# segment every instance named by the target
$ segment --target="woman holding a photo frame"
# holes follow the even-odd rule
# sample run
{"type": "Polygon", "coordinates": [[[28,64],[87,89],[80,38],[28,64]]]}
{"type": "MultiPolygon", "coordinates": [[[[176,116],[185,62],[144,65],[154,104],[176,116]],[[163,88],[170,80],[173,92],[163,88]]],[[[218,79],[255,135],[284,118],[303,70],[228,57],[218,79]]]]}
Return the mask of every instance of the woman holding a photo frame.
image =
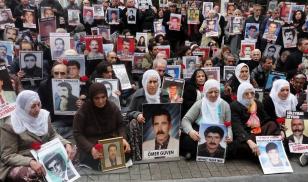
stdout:
{"type": "Polygon", "coordinates": [[[49,112],[41,108],[41,102],[37,93],[26,89],[19,94],[16,100],[16,110],[11,114],[11,118],[7,120],[1,128],[1,135],[0,139],[1,143],[0,181],[24,181],[24,179],[28,179],[37,180],[42,179],[46,172],[42,164],[36,161],[30,152],[31,149],[34,149],[34,145],[40,145],[56,138],[59,138],[66,149],[69,159],[74,159],[73,150],[70,142],[64,139],[60,135],[59,136],[51,125],[49,112]]]}

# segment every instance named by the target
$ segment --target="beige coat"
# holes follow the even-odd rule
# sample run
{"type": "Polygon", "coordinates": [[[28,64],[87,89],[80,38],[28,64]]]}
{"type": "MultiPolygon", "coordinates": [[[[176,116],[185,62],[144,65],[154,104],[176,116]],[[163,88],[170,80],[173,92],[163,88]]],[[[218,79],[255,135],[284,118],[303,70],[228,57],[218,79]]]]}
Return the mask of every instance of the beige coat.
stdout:
{"type": "Polygon", "coordinates": [[[17,134],[13,131],[10,118],[8,118],[5,122],[0,128],[0,134],[1,132],[0,141],[1,145],[0,148],[1,159],[0,164],[0,181],[4,181],[9,172],[12,167],[17,166],[29,166],[30,162],[33,158],[30,152],[32,142],[36,142],[45,143],[57,137],[58,137],[64,145],[70,143],[59,135],[58,135],[51,125],[50,119],[48,125],[48,133],[45,135],[40,137],[28,131],[26,131],[20,134],[17,134]]]}

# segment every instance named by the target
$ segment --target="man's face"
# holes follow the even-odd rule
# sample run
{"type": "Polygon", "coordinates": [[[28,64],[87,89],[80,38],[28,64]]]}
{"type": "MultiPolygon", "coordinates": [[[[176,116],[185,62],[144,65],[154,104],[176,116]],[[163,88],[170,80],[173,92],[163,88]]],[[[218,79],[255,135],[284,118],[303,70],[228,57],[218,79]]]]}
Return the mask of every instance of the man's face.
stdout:
{"type": "Polygon", "coordinates": [[[264,71],[268,72],[268,71],[272,70],[273,62],[271,59],[267,59],[263,65],[262,66],[264,71]]]}
{"type": "Polygon", "coordinates": [[[163,77],[166,70],[166,65],[164,64],[158,63],[155,69],[159,74],[161,78],[162,77],[163,77]]]}
{"type": "Polygon", "coordinates": [[[268,28],[268,33],[270,34],[274,34],[276,31],[277,25],[275,23],[271,23],[268,28]]]}
{"type": "Polygon", "coordinates": [[[295,136],[299,137],[303,135],[303,132],[305,128],[304,125],[304,121],[301,119],[292,119],[291,124],[291,128],[294,136],[295,136]]]}
{"type": "Polygon", "coordinates": [[[0,55],[1,57],[5,57],[7,53],[7,49],[4,47],[0,47],[0,55]]]}
{"type": "Polygon", "coordinates": [[[287,41],[287,42],[291,43],[293,41],[294,37],[292,32],[291,31],[289,32],[285,32],[285,37],[287,41]]]}
{"type": "Polygon", "coordinates": [[[125,41],[123,41],[123,50],[126,52],[130,51],[129,50],[129,42],[125,41]]]}
{"type": "Polygon", "coordinates": [[[277,149],[271,149],[273,150],[269,150],[267,153],[268,156],[270,161],[271,161],[271,163],[275,164],[279,163],[280,159],[279,158],[279,154],[277,149]]]}
{"type": "Polygon", "coordinates": [[[65,79],[67,76],[67,67],[64,65],[61,64],[54,66],[52,74],[53,76],[53,78],[58,79],[65,79]]]}
{"type": "Polygon", "coordinates": [[[64,43],[62,39],[59,39],[55,40],[55,50],[58,51],[63,51],[64,49],[64,43]]]}
{"type": "Polygon", "coordinates": [[[111,160],[115,160],[116,158],[116,154],[117,152],[116,147],[112,146],[111,148],[110,146],[108,153],[109,153],[109,157],[111,160]]]}
{"type": "Polygon", "coordinates": [[[255,37],[256,29],[252,28],[250,29],[249,30],[249,36],[251,37],[255,37]]]}
{"type": "Polygon", "coordinates": [[[112,13],[111,16],[112,20],[117,20],[117,14],[116,13],[112,13]]]}
{"type": "Polygon", "coordinates": [[[153,125],[156,138],[157,142],[161,144],[165,142],[168,139],[169,135],[169,131],[171,128],[171,123],[170,125],[168,119],[167,115],[159,115],[154,117],[153,125]]]}
{"type": "Polygon", "coordinates": [[[70,65],[72,66],[68,66],[68,73],[69,77],[73,79],[74,78],[78,78],[80,73],[80,71],[76,65],[70,65]]]}
{"type": "Polygon", "coordinates": [[[192,60],[190,63],[189,61],[189,67],[190,69],[194,69],[195,68],[195,64],[192,60]]]}
{"type": "Polygon", "coordinates": [[[117,60],[117,56],[115,52],[111,52],[108,54],[107,61],[110,62],[112,64],[116,62],[117,60]]]}
{"type": "Polygon", "coordinates": [[[308,40],[304,40],[303,39],[302,44],[303,45],[299,46],[299,51],[300,49],[303,53],[304,50],[308,50],[308,40]]]}
{"type": "Polygon", "coordinates": [[[15,42],[17,35],[17,31],[14,29],[7,29],[6,32],[6,38],[7,40],[11,40],[11,41],[15,42]]]}
{"type": "Polygon", "coordinates": [[[155,47],[154,45],[152,52],[153,55],[156,56],[158,54],[159,50],[156,45],[155,47]]]}
{"type": "Polygon", "coordinates": [[[46,9],[44,12],[44,16],[45,18],[50,17],[54,17],[54,13],[53,12],[51,9],[46,9]]]}
{"type": "Polygon", "coordinates": [[[108,97],[110,97],[112,93],[112,89],[110,85],[108,84],[104,84],[106,88],[108,97]]]}
{"type": "Polygon", "coordinates": [[[98,42],[96,40],[92,40],[90,44],[91,53],[92,52],[97,53],[98,51],[98,42]]]}
{"type": "Polygon", "coordinates": [[[245,47],[245,52],[244,50],[245,56],[250,56],[251,50],[251,48],[249,47],[245,47]]]}
{"type": "Polygon", "coordinates": [[[62,169],[60,161],[54,160],[48,165],[48,169],[57,176],[62,176],[64,174],[64,170],[62,169]]]}
{"type": "Polygon", "coordinates": [[[217,149],[220,143],[221,139],[220,135],[217,133],[215,133],[209,132],[207,136],[205,136],[206,144],[208,149],[212,150],[217,149]]]}
{"type": "Polygon", "coordinates": [[[169,89],[169,93],[170,97],[172,97],[176,95],[177,95],[177,86],[173,85],[174,86],[170,86],[169,89]]]}
{"type": "Polygon", "coordinates": [[[252,60],[257,61],[261,58],[261,53],[259,52],[254,51],[252,55],[251,54],[252,60]]]}
{"type": "Polygon", "coordinates": [[[296,91],[301,92],[299,91],[303,90],[304,86],[306,81],[304,77],[299,77],[301,78],[295,78],[293,82],[293,86],[296,91]]]}
{"type": "Polygon", "coordinates": [[[235,7],[233,6],[228,6],[227,14],[230,16],[232,16],[235,9],[235,7]]]}
{"type": "Polygon", "coordinates": [[[68,88],[63,86],[64,87],[59,86],[59,94],[61,98],[66,98],[67,100],[69,93],[69,92],[68,88]]]}
{"type": "Polygon", "coordinates": [[[256,16],[260,16],[261,14],[261,7],[260,6],[256,6],[253,8],[254,12],[255,17],[256,16]]]}
{"type": "Polygon", "coordinates": [[[275,50],[276,52],[275,48],[268,48],[267,56],[272,57],[275,55],[275,50]]]}
{"type": "Polygon", "coordinates": [[[25,15],[26,22],[31,23],[33,23],[33,18],[34,20],[33,13],[31,12],[26,12],[25,15]]]}
{"type": "Polygon", "coordinates": [[[24,58],[24,63],[25,61],[26,68],[30,69],[34,67],[36,64],[36,58],[33,56],[28,56],[24,58]]]}

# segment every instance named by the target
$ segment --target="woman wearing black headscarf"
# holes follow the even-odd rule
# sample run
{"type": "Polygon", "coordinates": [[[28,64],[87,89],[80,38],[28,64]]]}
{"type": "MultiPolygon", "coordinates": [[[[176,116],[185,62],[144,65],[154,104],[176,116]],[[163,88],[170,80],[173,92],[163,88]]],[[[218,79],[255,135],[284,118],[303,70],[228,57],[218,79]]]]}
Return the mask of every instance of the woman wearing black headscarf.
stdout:
{"type": "Polygon", "coordinates": [[[93,83],[89,89],[89,99],[91,100],[86,101],[78,111],[75,116],[73,124],[74,133],[74,137],[77,143],[78,148],[80,153],[80,162],[98,170],[99,168],[99,161],[102,157],[102,153],[95,149],[95,146],[99,140],[117,137],[123,137],[124,150],[126,153],[130,151],[130,146],[126,140],[126,136],[125,127],[123,123],[122,116],[117,106],[113,103],[108,101],[107,95],[107,91],[104,85],[100,83],[93,83]]]}

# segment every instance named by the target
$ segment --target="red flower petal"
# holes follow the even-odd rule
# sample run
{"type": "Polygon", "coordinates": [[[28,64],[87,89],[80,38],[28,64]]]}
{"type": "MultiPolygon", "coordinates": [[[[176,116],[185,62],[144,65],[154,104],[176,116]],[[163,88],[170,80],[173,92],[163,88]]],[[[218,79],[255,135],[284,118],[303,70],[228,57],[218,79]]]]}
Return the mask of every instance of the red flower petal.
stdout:
{"type": "Polygon", "coordinates": [[[103,148],[103,145],[101,144],[96,144],[94,147],[97,151],[102,152],[103,148]]]}
{"type": "Polygon", "coordinates": [[[85,82],[86,82],[90,79],[85,75],[81,77],[80,76],[80,81],[85,82]]]}
{"type": "Polygon", "coordinates": [[[224,125],[227,127],[231,126],[231,121],[226,121],[225,120],[224,125]]]}
{"type": "Polygon", "coordinates": [[[285,118],[277,118],[276,121],[277,123],[281,124],[285,124],[285,118]]]}
{"type": "Polygon", "coordinates": [[[36,151],[41,149],[41,145],[43,145],[39,142],[32,142],[31,145],[31,149],[35,150],[36,151]]]}

